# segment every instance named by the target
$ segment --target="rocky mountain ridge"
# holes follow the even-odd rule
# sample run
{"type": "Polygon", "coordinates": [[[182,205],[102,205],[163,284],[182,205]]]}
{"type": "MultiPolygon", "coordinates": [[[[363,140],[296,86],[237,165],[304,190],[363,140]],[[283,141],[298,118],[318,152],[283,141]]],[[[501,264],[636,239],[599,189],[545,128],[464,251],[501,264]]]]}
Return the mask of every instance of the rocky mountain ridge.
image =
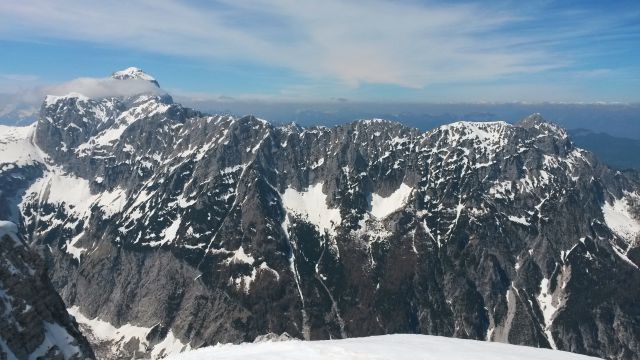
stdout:
{"type": "Polygon", "coordinates": [[[608,169],[587,152],[574,146],[564,130],[534,114],[518,124],[457,122],[425,133],[385,120],[363,120],[335,127],[276,126],[255,117],[210,116],[175,104],[169,96],[144,94],[123,98],[91,99],[75,94],[45,100],[38,123],[0,144],[16,153],[0,167],[4,206],[0,215],[21,222],[24,234],[32,245],[46,245],[53,284],[86,330],[111,325],[111,333],[89,335],[108,358],[154,357],[222,342],[252,341],[263,334],[284,332],[308,340],[396,333],[421,333],[554,348],[613,359],[632,359],[640,353],[640,313],[634,304],[640,290],[638,206],[640,183],[636,177],[608,169]]]}
{"type": "Polygon", "coordinates": [[[0,314],[0,353],[6,359],[72,359],[83,360],[94,356],[89,344],[80,331],[78,325],[65,309],[65,305],[51,284],[39,255],[29,249],[19,236],[16,224],[6,221],[0,221],[0,314]]]}

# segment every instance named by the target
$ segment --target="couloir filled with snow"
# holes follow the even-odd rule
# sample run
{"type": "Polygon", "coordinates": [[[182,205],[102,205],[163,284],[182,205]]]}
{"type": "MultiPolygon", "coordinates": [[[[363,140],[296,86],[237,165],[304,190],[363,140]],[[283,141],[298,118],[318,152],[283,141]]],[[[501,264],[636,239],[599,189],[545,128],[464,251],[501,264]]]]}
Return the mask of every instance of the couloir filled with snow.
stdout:
{"type": "Polygon", "coordinates": [[[220,345],[187,352],[169,358],[175,360],[198,360],[209,359],[224,360],[249,359],[272,360],[314,360],[318,359],[349,360],[359,359],[376,360],[411,359],[436,360],[584,360],[597,358],[560,351],[495,343],[422,335],[400,334],[347,339],[341,340],[309,341],[294,340],[290,341],[252,343],[236,345],[220,345]]]}
{"type": "Polygon", "coordinates": [[[602,209],[606,224],[617,234],[622,238],[629,242],[633,242],[640,234],[640,221],[635,218],[630,208],[629,203],[632,201],[640,202],[640,195],[633,193],[627,193],[626,196],[620,199],[614,199],[611,203],[605,202],[602,209]]]}

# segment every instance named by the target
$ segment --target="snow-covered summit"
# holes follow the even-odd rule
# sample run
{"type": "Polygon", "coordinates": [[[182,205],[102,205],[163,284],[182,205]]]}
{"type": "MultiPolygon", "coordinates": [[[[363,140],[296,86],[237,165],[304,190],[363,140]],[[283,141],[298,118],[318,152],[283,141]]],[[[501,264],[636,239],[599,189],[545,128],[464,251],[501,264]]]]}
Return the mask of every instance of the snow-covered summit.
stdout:
{"type": "Polygon", "coordinates": [[[534,113],[520,121],[517,125],[524,128],[534,128],[548,132],[557,136],[563,139],[567,139],[568,135],[564,129],[560,126],[554,123],[547,120],[539,113],[534,113]]]}
{"type": "Polygon", "coordinates": [[[445,140],[443,144],[457,146],[469,141],[478,147],[486,149],[492,147],[494,153],[503,147],[511,136],[513,131],[513,126],[503,121],[487,122],[480,122],[461,121],[450,124],[443,125],[431,131],[431,133],[445,140]]]}
{"type": "Polygon", "coordinates": [[[536,360],[540,359],[559,360],[578,360],[597,359],[590,357],[566,352],[503,344],[448,338],[435,336],[402,334],[404,335],[389,335],[337,340],[313,341],[286,341],[233,345],[223,345],[186,352],[171,358],[177,360],[221,359],[229,360],[250,358],[287,360],[304,358],[308,360],[323,359],[411,359],[415,358],[429,360],[443,359],[456,360],[476,359],[477,360],[494,359],[517,360],[536,360]]]}
{"type": "Polygon", "coordinates": [[[75,99],[78,101],[86,101],[90,100],[88,97],[80,93],[76,92],[71,92],[67,94],[59,96],[57,95],[47,95],[45,98],[45,102],[46,106],[51,106],[57,103],[58,101],[68,99],[75,99]]]}
{"type": "Polygon", "coordinates": [[[490,121],[485,122],[481,121],[459,121],[439,126],[435,131],[453,131],[460,132],[493,131],[497,131],[513,126],[503,121],[490,121]]]}
{"type": "Polygon", "coordinates": [[[444,133],[449,135],[450,140],[456,141],[468,139],[474,139],[479,141],[483,145],[494,142],[498,142],[504,145],[505,137],[513,135],[516,129],[520,128],[529,129],[536,129],[542,134],[551,136],[563,140],[568,138],[566,131],[559,126],[544,119],[540,113],[534,113],[513,125],[503,121],[483,121],[479,122],[469,121],[459,121],[441,126],[431,131],[434,133],[444,133]]]}
{"type": "Polygon", "coordinates": [[[539,124],[548,122],[544,118],[540,113],[533,113],[520,121],[519,124],[522,126],[533,126],[539,124]]]}
{"type": "Polygon", "coordinates": [[[148,81],[153,83],[159,87],[159,85],[156,79],[150,75],[146,73],[141,69],[136,67],[130,67],[128,68],[115,72],[110,76],[114,79],[120,80],[137,79],[148,81]]]}
{"type": "Polygon", "coordinates": [[[161,89],[156,79],[135,66],[123,70],[114,72],[111,76],[102,78],[84,77],[78,78],[57,86],[51,87],[48,94],[45,98],[43,106],[46,108],[53,107],[59,110],[69,110],[77,107],[77,112],[82,113],[89,111],[96,106],[105,105],[113,102],[113,97],[128,102],[135,101],[142,95],[147,97],[152,96],[157,98],[162,102],[172,102],[171,96],[161,89]]]}

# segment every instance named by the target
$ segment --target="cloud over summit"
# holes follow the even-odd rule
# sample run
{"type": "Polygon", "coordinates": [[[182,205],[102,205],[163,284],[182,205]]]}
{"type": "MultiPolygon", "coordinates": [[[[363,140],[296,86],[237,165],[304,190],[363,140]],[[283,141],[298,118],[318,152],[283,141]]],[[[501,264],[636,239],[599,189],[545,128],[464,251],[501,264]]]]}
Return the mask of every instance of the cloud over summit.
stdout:
{"type": "Polygon", "coordinates": [[[60,96],[75,92],[91,98],[99,98],[125,96],[130,96],[143,93],[160,94],[166,93],[149,81],[138,79],[131,79],[121,80],[110,78],[96,78],[82,77],[60,84],[44,87],[39,90],[46,95],[51,95],[60,96]]]}

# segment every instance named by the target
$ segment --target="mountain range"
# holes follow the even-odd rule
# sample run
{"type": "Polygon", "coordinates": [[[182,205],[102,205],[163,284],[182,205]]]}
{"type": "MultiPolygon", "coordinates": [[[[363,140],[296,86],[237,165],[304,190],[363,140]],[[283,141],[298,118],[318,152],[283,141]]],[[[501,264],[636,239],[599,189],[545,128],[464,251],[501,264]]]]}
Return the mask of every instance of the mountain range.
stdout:
{"type": "MultiPolygon", "coordinates": [[[[640,269],[640,178],[636,172],[614,170],[574,144],[566,130],[534,114],[513,125],[503,122],[455,122],[426,132],[387,120],[367,119],[332,127],[277,125],[253,116],[208,115],[175,103],[169,94],[143,93],[130,96],[92,98],[73,93],[45,98],[36,124],[26,127],[0,126],[0,217],[19,225],[16,233],[43,259],[50,281],[84,334],[75,337],[78,344],[88,339],[98,359],[153,358],[220,343],[250,342],[267,334],[288,334],[299,339],[313,340],[401,333],[428,334],[558,349],[610,359],[636,359],[640,353],[640,269]]],[[[114,74],[119,81],[157,81],[137,68],[114,74]]]]}

